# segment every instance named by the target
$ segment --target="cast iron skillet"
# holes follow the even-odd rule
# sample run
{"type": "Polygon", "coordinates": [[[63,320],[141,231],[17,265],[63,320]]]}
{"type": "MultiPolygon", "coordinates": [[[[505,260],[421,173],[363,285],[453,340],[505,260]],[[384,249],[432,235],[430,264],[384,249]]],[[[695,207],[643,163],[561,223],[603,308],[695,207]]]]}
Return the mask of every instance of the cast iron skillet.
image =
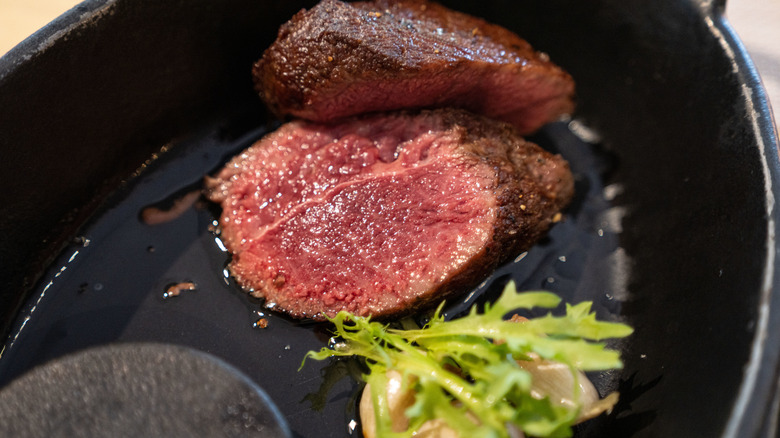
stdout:
{"type": "MultiPolygon", "coordinates": [[[[165,208],[176,198],[199,187],[201,178],[266,131],[272,121],[250,88],[249,67],[275,36],[277,26],[310,2],[109,0],[84,2],[0,59],[0,141],[3,193],[0,250],[0,327],[7,340],[0,359],[0,385],[5,385],[33,367],[89,347],[120,342],[160,342],[192,347],[224,359],[262,386],[283,412],[295,436],[349,436],[357,384],[344,376],[356,371],[350,362],[309,363],[297,372],[304,351],[326,345],[329,336],[322,325],[300,324],[262,310],[221,273],[227,258],[208,229],[215,212],[206,207],[190,209],[173,222],[152,227],[139,221],[139,211],[152,204],[165,208]],[[199,289],[169,301],[161,297],[167,283],[194,279],[199,289]],[[251,328],[262,315],[270,322],[265,330],[251,328]]],[[[590,299],[602,318],[626,321],[637,330],[628,341],[618,344],[626,364],[621,372],[594,376],[601,390],[619,389],[623,397],[615,412],[577,429],[578,436],[772,436],[776,429],[780,307],[775,248],[778,171],[777,140],[766,99],[752,64],[723,17],[723,1],[639,0],[554,0],[453,2],[444,3],[512,28],[571,72],[578,84],[577,124],[593,131],[577,137],[564,122],[547,127],[533,139],[570,159],[577,178],[578,197],[548,239],[498,272],[469,299],[449,306],[452,317],[476,300],[487,300],[511,277],[527,288],[547,287],[574,301],[590,299]]]]}

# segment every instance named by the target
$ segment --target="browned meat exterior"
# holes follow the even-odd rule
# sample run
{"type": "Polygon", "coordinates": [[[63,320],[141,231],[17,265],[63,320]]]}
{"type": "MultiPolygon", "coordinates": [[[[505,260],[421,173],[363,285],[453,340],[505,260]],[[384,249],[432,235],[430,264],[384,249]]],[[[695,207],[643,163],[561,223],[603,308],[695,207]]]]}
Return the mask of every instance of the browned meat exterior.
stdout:
{"type": "Polygon", "coordinates": [[[254,296],[265,298],[266,305],[296,317],[320,319],[344,309],[359,315],[389,316],[415,311],[455,293],[466,291],[480,282],[501,263],[530,247],[555,222],[557,213],[570,199],[574,190],[567,162],[522,139],[510,125],[451,108],[417,113],[404,112],[364,116],[329,125],[300,121],[287,123],[234,158],[213,178],[207,178],[207,197],[223,206],[220,222],[222,240],[233,256],[229,267],[237,282],[254,296]]]}
{"type": "Polygon", "coordinates": [[[551,62],[546,55],[536,52],[526,41],[504,28],[424,0],[381,0],[349,4],[336,0],[324,0],[309,11],[303,10],[281,27],[276,41],[253,68],[256,89],[276,115],[289,115],[325,122],[368,112],[413,108],[458,107],[514,124],[521,134],[531,133],[543,125],[573,111],[574,83],[570,75],[551,62]]]}

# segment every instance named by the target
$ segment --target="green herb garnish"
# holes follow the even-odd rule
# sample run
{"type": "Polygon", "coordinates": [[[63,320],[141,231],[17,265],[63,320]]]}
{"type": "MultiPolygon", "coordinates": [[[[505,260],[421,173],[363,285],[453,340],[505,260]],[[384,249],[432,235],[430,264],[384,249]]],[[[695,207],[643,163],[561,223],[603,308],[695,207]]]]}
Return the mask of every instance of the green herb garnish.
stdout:
{"type": "Polygon", "coordinates": [[[505,320],[507,315],[520,309],[555,308],[562,300],[550,292],[516,292],[514,283],[509,283],[498,300],[480,313],[473,307],[467,316],[447,322],[441,315],[441,304],[427,325],[420,329],[402,330],[342,311],[330,320],[335,326],[334,334],[344,339],[338,346],[305,355],[319,361],[334,356],[359,356],[364,358],[370,372],[364,377],[370,389],[374,407],[377,437],[409,437],[426,421],[438,419],[459,432],[461,437],[509,437],[508,426],[513,425],[528,435],[538,437],[568,437],[580,411],[580,406],[569,407],[531,394],[532,374],[522,368],[517,361],[536,359],[555,361],[566,365],[573,372],[622,368],[619,353],[605,348],[602,339],[626,337],[633,329],[623,324],[597,321],[590,302],[568,305],[564,316],[548,315],[519,322],[505,320]],[[394,370],[401,374],[408,390],[414,391],[414,402],[405,412],[409,426],[404,432],[394,433],[387,407],[388,370],[394,370]]]}

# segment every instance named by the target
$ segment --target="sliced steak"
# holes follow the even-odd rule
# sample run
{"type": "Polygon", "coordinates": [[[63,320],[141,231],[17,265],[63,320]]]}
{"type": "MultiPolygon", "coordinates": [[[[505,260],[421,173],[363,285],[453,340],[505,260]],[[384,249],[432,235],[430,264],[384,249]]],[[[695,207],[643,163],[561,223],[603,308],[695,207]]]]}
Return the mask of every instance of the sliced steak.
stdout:
{"type": "Polygon", "coordinates": [[[346,3],[336,0],[324,0],[310,10],[303,10],[281,27],[277,39],[253,68],[256,89],[276,115],[292,115],[315,121],[332,121],[347,116],[376,111],[433,107],[460,107],[514,124],[522,135],[532,132],[541,126],[573,110],[574,83],[570,75],[551,62],[546,55],[536,52],[526,41],[504,28],[424,0],[379,0],[372,2],[346,3]]]}
{"type": "Polygon", "coordinates": [[[265,298],[267,306],[289,313],[292,317],[320,319],[344,309],[359,315],[394,315],[412,311],[478,284],[499,264],[531,246],[549,228],[557,213],[572,197],[573,183],[567,162],[520,138],[511,126],[459,110],[445,109],[418,113],[406,112],[364,116],[328,126],[304,121],[290,121],[240,154],[213,178],[207,178],[207,197],[223,206],[220,222],[222,240],[233,256],[229,269],[237,282],[255,296],[265,298]]]}

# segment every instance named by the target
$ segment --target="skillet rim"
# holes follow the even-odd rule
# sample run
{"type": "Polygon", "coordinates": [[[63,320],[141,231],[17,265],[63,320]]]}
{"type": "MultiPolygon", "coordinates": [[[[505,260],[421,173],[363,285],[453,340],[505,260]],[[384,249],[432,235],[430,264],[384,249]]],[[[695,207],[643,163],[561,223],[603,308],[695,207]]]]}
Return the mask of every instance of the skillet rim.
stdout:
{"type": "Polygon", "coordinates": [[[744,45],[725,15],[725,0],[716,1],[707,14],[707,0],[702,0],[705,21],[715,39],[719,42],[729,58],[743,86],[742,97],[752,117],[752,126],[760,155],[765,187],[765,203],[767,223],[766,255],[759,307],[759,318],[751,349],[750,362],[746,365],[739,391],[724,432],[723,437],[758,436],[776,436],[780,409],[780,296],[777,292],[780,287],[780,271],[778,267],[776,237],[780,231],[779,214],[776,203],[780,193],[780,158],[778,154],[778,132],[771,105],[758,72],[744,45]],[[771,382],[763,385],[759,382],[771,382]]]}
{"type": "Polygon", "coordinates": [[[99,25],[99,21],[103,15],[111,13],[111,9],[119,0],[83,0],[20,42],[0,57],[0,84],[7,77],[13,74],[17,68],[42,54],[50,47],[80,28],[99,25]]]}

